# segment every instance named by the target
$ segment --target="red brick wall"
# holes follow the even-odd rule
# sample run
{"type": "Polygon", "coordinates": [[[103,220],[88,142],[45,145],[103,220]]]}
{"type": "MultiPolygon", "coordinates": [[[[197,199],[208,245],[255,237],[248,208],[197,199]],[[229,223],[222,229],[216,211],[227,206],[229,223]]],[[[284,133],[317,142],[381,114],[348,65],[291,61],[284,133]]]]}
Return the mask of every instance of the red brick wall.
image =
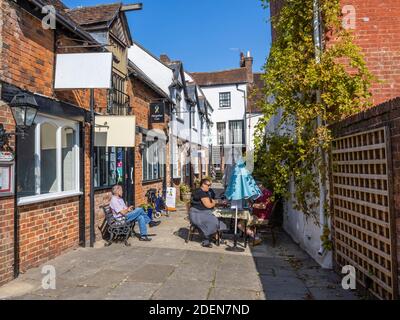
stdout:
{"type": "Polygon", "coordinates": [[[356,29],[353,31],[355,36],[355,42],[362,48],[368,66],[370,70],[383,83],[376,83],[372,89],[374,105],[382,103],[390,99],[400,96],[400,1],[396,0],[343,0],[341,5],[353,5],[356,10],[356,29]]]}
{"type": "Polygon", "coordinates": [[[78,235],[79,197],[67,198],[60,200],[41,203],[19,207],[20,219],[20,270],[23,272],[30,268],[37,266],[44,262],[54,258],[67,250],[78,246],[78,235]]]}
{"type": "MultiPolygon", "coordinates": [[[[133,94],[131,97],[133,112],[136,117],[136,125],[150,130],[153,129],[167,130],[168,116],[166,116],[165,124],[157,124],[149,125],[149,104],[156,99],[160,99],[160,96],[145,84],[136,78],[134,78],[128,86],[128,91],[132,92],[129,88],[133,88],[133,94]]],[[[135,203],[137,207],[148,202],[145,196],[147,190],[154,188],[161,192],[163,189],[163,183],[161,180],[156,182],[148,183],[143,183],[142,161],[142,155],[138,147],[136,147],[135,152],[135,203]]],[[[167,167],[166,165],[167,187],[170,183],[170,157],[169,144],[167,144],[166,157],[167,167]]],[[[142,142],[142,134],[136,134],[136,146],[137,146],[142,142]]],[[[168,131],[166,131],[166,135],[168,135],[168,131]]]]}
{"type": "Polygon", "coordinates": [[[14,249],[14,226],[13,222],[14,218],[14,197],[8,197],[0,199],[0,285],[6,282],[11,280],[13,277],[14,249]]]}
{"type": "MultiPolygon", "coordinates": [[[[348,5],[354,6],[356,14],[356,27],[352,31],[355,37],[355,43],[361,47],[369,70],[380,80],[372,86],[373,104],[376,105],[396,97],[400,96],[400,1],[396,0],[341,0],[342,7],[348,5]]],[[[273,16],[278,13],[282,5],[283,1],[274,1],[271,5],[271,15],[273,16]]],[[[276,36],[275,30],[272,30],[273,40],[276,36]]]]}
{"type": "Polygon", "coordinates": [[[102,208],[100,207],[109,204],[111,199],[112,194],[111,193],[111,188],[110,190],[106,190],[96,191],[95,194],[95,226],[96,240],[101,240],[102,236],[100,231],[98,227],[100,227],[102,224],[104,220],[104,212],[102,208]]]}

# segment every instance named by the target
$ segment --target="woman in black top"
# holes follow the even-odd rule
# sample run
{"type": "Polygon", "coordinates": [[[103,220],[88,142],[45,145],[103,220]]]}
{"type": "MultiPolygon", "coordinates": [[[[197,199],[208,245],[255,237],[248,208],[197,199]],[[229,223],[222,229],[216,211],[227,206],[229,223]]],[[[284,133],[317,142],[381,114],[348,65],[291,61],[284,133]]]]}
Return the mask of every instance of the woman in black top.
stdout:
{"type": "Polygon", "coordinates": [[[217,231],[226,229],[226,226],[215,217],[212,212],[216,205],[216,201],[213,199],[210,191],[211,183],[208,179],[203,179],[200,184],[200,188],[194,191],[192,197],[191,206],[189,214],[190,222],[201,230],[205,237],[205,239],[202,243],[202,246],[207,247],[212,247],[210,240],[211,236],[215,234],[217,231]]]}

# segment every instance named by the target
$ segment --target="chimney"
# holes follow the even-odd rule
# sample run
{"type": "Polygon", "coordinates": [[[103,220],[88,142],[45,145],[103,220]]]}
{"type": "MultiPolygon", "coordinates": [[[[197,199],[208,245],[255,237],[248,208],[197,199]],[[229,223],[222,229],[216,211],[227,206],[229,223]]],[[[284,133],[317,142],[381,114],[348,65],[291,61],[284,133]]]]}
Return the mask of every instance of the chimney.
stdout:
{"type": "Polygon", "coordinates": [[[241,51],[240,58],[240,67],[242,68],[246,68],[247,70],[247,80],[251,85],[254,81],[253,70],[253,57],[251,57],[251,55],[250,51],[248,51],[246,57],[241,51]]]}
{"type": "Polygon", "coordinates": [[[165,54],[161,54],[160,57],[161,62],[163,62],[165,64],[169,64],[171,61],[169,57],[167,57],[169,56],[165,54]]]}

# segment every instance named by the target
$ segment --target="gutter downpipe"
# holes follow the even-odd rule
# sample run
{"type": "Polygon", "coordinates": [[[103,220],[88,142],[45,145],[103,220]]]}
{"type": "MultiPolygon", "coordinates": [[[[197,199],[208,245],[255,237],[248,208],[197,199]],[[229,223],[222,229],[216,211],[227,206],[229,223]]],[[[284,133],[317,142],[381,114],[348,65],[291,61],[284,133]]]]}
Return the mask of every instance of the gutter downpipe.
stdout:
{"type": "MultiPolygon", "coordinates": [[[[246,132],[247,124],[247,115],[246,110],[247,112],[247,97],[246,90],[240,89],[239,88],[239,84],[236,84],[236,90],[243,93],[244,103],[244,123],[243,128],[246,132]]],[[[244,134],[245,139],[244,144],[246,147],[246,153],[247,151],[247,143],[246,138],[247,140],[247,135],[244,131],[242,134],[242,137],[244,134]]]]}
{"type": "MultiPolygon", "coordinates": [[[[320,65],[321,59],[321,54],[323,50],[322,37],[322,25],[320,9],[319,0],[313,0],[313,17],[315,52],[316,63],[320,65]]],[[[327,224],[327,218],[325,214],[325,205],[327,198],[326,177],[322,176],[320,171],[319,187],[320,189],[320,200],[319,209],[320,221],[321,235],[323,234],[325,225],[327,224]]],[[[319,150],[323,164],[323,167],[326,168],[326,155],[322,147],[319,147],[319,150]]],[[[321,92],[319,88],[316,93],[316,100],[317,104],[321,104],[322,101],[321,96],[321,92]]],[[[323,256],[327,250],[323,247],[321,239],[320,243],[320,247],[318,253],[319,256],[323,256]]],[[[318,115],[317,122],[317,126],[320,127],[324,125],[321,117],[318,115]]],[[[326,171],[322,174],[326,175],[326,171]]]]}
{"type": "Polygon", "coordinates": [[[91,129],[90,136],[90,247],[94,247],[95,237],[95,212],[94,207],[95,203],[94,198],[94,147],[95,122],[94,105],[94,89],[90,89],[90,125],[91,129]]]}
{"type": "Polygon", "coordinates": [[[173,187],[174,173],[174,145],[173,132],[172,127],[174,122],[173,113],[173,108],[172,103],[169,103],[170,116],[170,120],[168,125],[169,133],[169,141],[170,161],[170,187],[173,187]]]}

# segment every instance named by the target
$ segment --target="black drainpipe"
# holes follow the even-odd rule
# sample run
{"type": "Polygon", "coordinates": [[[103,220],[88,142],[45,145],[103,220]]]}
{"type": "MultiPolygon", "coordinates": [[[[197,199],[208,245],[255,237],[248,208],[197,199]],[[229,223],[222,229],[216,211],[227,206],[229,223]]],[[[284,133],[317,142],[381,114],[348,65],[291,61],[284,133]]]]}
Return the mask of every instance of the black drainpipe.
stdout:
{"type": "Polygon", "coordinates": [[[80,124],[80,189],[82,193],[79,199],[79,244],[82,248],[86,246],[85,223],[85,196],[86,198],[85,192],[86,188],[85,187],[85,164],[84,166],[85,160],[85,122],[80,124]]]}
{"type": "Polygon", "coordinates": [[[90,89],[90,123],[91,127],[90,140],[90,193],[90,247],[94,247],[95,239],[95,224],[94,191],[94,161],[93,157],[94,153],[94,133],[95,135],[94,129],[95,125],[94,104],[94,89],[90,89]]]}
{"type": "MultiPolygon", "coordinates": [[[[15,136],[15,142],[14,175],[14,266],[13,264],[14,270],[14,278],[17,278],[19,276],[20,268],[20,263],[19,256],[20,252],[19,239],[19,214],[17,198],[17,187],[18,183],[17,168],[17,146],[18,136],[15,136]]],[[[16,128],[16,132],[18,132],[18,129],[16,128]]]]}

